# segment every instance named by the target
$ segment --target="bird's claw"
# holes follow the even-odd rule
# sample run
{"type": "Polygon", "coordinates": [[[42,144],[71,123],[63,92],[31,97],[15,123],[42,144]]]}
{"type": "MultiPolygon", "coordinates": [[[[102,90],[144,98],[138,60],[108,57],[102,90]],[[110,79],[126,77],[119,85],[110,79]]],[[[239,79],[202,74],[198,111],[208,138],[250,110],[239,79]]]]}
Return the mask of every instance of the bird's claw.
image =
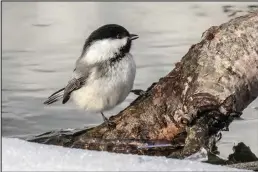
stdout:
{"type": "Polygon", "coordinates": [[[101,113],[104,121],[104,124],[109,128],[115,128],[116,126],[116,124],[108,119],[109,118],[105,117],[103,113],[101,113]]]}
{"type": "Polygon", "coordinates": [[[115,128],[116,127],[116,123],[113,122],[109,120],[105,120],[107,121],[104,121],[105,125],[109,128],[115,128]]]}

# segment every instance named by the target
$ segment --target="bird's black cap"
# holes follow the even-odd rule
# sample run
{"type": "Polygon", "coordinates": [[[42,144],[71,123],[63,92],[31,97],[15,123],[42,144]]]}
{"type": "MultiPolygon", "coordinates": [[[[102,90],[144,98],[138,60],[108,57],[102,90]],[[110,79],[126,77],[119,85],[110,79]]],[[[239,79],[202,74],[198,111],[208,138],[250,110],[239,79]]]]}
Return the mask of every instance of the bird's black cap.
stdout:
{"type": "Polygon", "coordinates": [[[130,49],[131,44],[131,40],[137,39],[139,35],[131,34],[123,27],[119,25],[115,24],[108,24],[103,26],[102,26],[97,29],[91,33],[89,37],[87,39],[85,43],[83,49],[83,51],[84,53],[87,48],[87,47],[91,45],[91,43],[99,40],[108,39],[121,39],[125,37],[129,37],[128,48],[130,49]]]}

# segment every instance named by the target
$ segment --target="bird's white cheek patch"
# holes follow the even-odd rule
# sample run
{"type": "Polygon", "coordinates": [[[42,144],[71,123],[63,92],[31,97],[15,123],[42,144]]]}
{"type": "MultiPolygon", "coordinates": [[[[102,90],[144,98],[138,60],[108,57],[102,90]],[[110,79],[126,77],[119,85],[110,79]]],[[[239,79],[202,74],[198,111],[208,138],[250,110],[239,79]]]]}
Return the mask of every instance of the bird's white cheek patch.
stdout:
{"type": "Polygon", "coordinates": [[[100,40],[93,43],[85,53],[83,57],[82,58],[82,62],[84,62],[88,64],[92,64],[110,59],[111,58],[116,54],[114,53],[118,53],[120,48],[126,45],[128,38],[124,38],[122,39],[110,39],[100,40]]]}

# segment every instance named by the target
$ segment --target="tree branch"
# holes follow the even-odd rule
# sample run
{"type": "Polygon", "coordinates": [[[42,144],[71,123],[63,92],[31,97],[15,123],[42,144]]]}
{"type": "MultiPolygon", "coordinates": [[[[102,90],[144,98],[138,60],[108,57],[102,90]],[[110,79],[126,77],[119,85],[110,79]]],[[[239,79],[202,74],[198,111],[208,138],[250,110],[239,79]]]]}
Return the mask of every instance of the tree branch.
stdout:
{"type": "Polygon", "coordinates": [[[109,128],[104,124],[91,128],[84,129],[79,131],[69,131],[50,132],[28,139],[30,141],[48,144],[52,144],[86,149],[125,153],[166,156],[180,158],[185,157],[197,151],[203,146],[212,152],[217,141],[215,136],[223,129],[227,129],[228,125],[233,121],[234,117],[240,116],[242,111],[258,96],[258,12],[254,12],[231,20],[219,26],[214,26],[205,31],[200,42],[192,46],[187,53],[169,74],[159,80],[159,82],[152,85],[125,109],[109,119],[117,125],[113,128],[109,128]]]}

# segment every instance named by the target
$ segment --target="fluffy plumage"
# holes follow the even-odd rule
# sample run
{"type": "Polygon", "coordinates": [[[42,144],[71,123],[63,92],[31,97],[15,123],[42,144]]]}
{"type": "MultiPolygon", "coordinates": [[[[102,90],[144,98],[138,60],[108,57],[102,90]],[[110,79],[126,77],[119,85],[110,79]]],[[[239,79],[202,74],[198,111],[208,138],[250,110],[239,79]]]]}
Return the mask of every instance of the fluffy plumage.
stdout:
{"type": "Polygon", "coordinates": [[[122,102],[125,99],[132,89],[135,77],[136,69],[135,63],[132,56],[129,52],[131,47],[131,40],[135,39],[137,35],[130,35],[128,31],[121,26],[112,24],[110,25],[106,25],[101,27],[95,31],[87,38],[83,48],[82,54],[76,62],[76,66],[73,72],[74,76],[68,83],[66,87],[59,90],[52,94],[43,104],[51,104],[61,99],[64,105],[71,97],[78,106],[86,110],[100,112],[110,109],[122,102]]]}

